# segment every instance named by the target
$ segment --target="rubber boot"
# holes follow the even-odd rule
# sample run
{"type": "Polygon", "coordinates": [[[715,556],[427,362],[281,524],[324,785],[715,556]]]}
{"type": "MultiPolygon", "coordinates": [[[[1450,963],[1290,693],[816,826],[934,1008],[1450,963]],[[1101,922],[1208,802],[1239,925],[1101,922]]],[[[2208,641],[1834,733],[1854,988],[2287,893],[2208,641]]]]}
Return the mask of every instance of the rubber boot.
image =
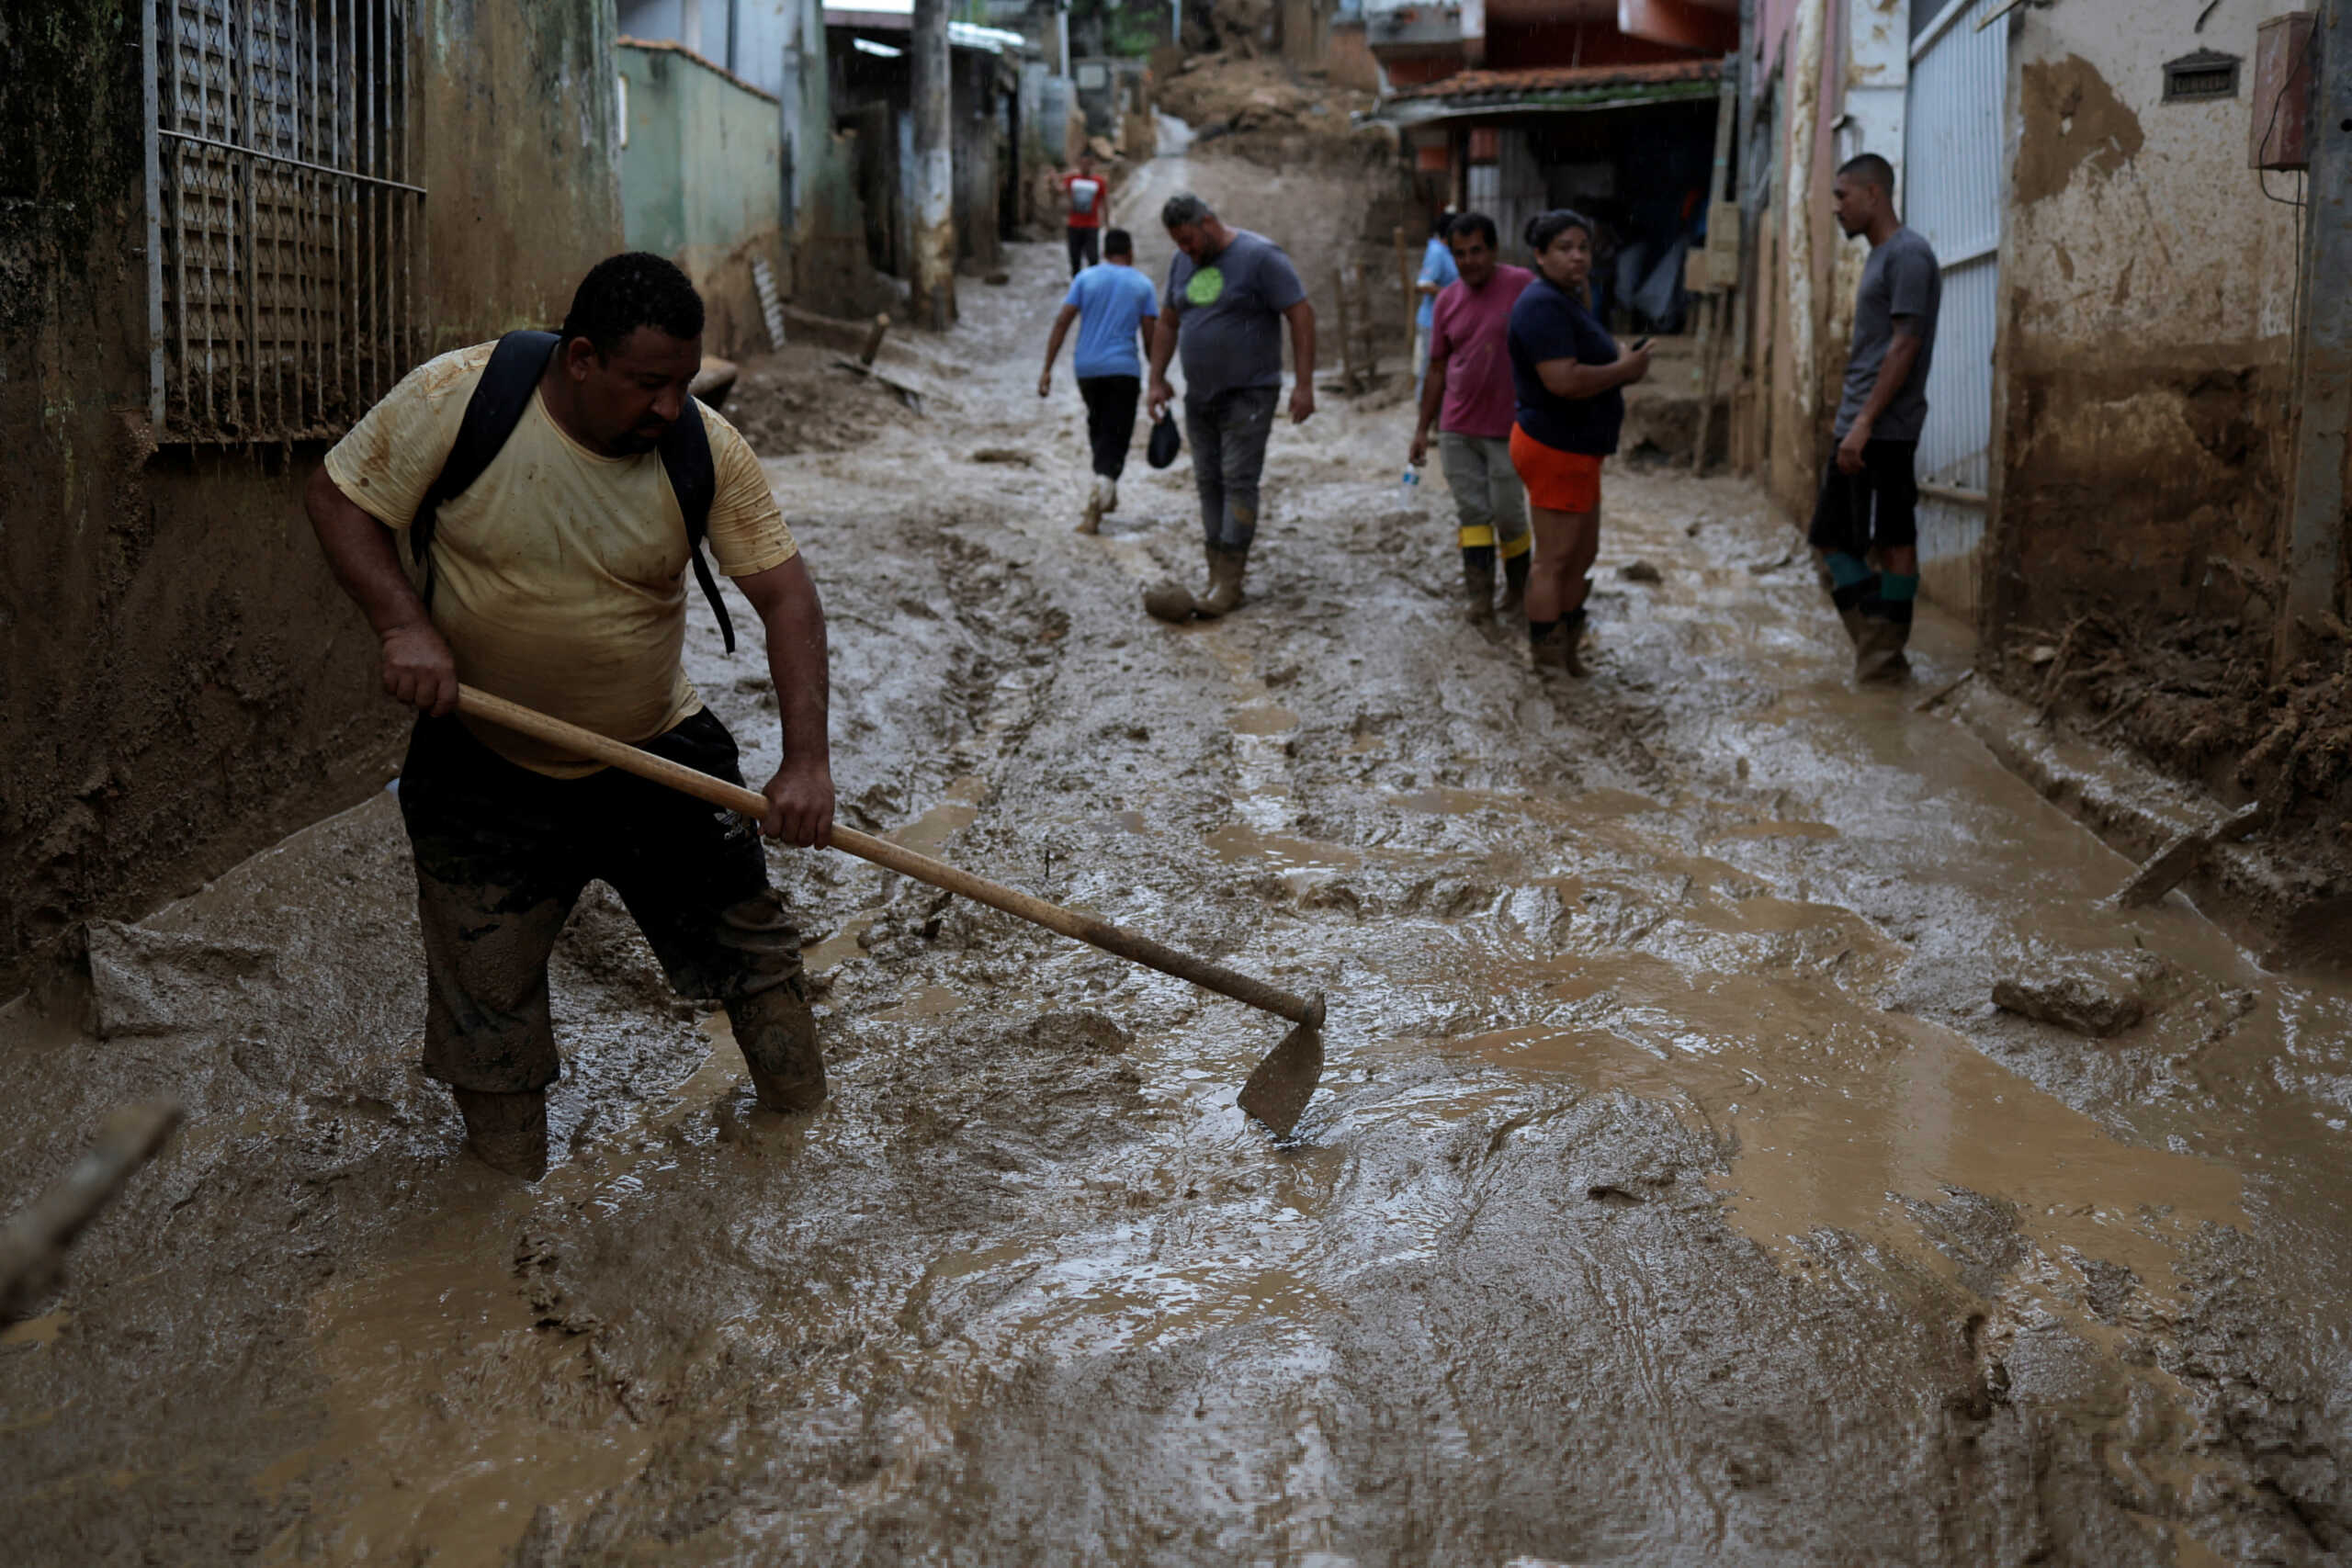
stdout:
{"type": "Polygon", "coordinates": [[[485,1164],[501,1172],[534,1182],[545,1176],[548,1164],[549,1146],[544,1090],[514,1093],[487,1093],[452,1087],[452,1093],[467,1128],[467,1147],[485,1164]]]}
{"type": "Polygon", "coordinates": [[[1229,550],[1212,546],[1207,548],[1207,562],[1210,582],[1208,595],[1195,603],[1194,613],[1204,618],[1218,618],[1244,604],[1243,584],[1248,550],[1229,550]]]}
{"type": "Polygon", "coordinates": [[[726,1002],[726,1008],[761,1106],[772,1111],[792,1114],[815,1110],[827,1097],[825,1072],[812,1013],[797,981],[726,1002]]]}
{"type": "Polygon", "coordinates": [[[1532,563],[1532,551],[1522,550],[1520,554],[1505,558],[1503,563],[1505,588],[1498,611],[1504,615],[1515,615],[1523,608],[1526,585],[1532,563]]]}
{"type": "Polygon", "coordinates": [[[1463,557],[1466,619],[1473,626],[1492,624],[1496,617],[1495,594],[1496,577],[1492,547],[1464,548],[1463,557]]]}
{"type": "Polygon", "coordinates": [[[1910,670],[1905,651],[1910,628],[1907,624],[1875,615],[1857,615],[1860,626],[1856,634],[1855,680],[1860,684],[1894,684],[1907,679],[1910,670]]]}
{"type": "Polygon", "coordinates": [[[1100,522],[1107,508],[1105,504],[1105,489],[1108,482],[1103,476],[1094,475],[1090,493],[1076,531],[1082,535],[1094,535],[1098,533],[1100,522]]]}
{"type": "Polygon", "coordinates": [[[1580,657],[1580,647],[1587,627],[1587,612],[1580,607],[1566,614],[1560,623],[1559,670],[1568,677],[1581,679],[1589,673],[1580,657]]]}
{"type": "Polygon", "coordinates": [[[1105,475],[1099,477],[1097,483],[1102,494],[1102,514],[1108,515],[1116,512],[1118,508],[1117,479],[1114,477],[1105,475]]]}

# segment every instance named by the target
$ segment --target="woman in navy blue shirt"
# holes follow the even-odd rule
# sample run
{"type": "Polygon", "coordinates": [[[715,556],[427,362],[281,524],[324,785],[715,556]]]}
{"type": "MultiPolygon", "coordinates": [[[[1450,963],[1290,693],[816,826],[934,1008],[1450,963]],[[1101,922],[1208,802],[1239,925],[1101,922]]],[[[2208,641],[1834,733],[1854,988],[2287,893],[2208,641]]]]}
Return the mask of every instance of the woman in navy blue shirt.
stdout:
{"type": "Polygon", "coordinates": [[[1535,557],[1525,596],[1532,660],[1539,671],[1555,667],[1575,677],[1586,672],[1577,656],[1598,542],[1601,458],[1616,452],[1624,407],[1622,388],[1645,377],[1652,357],[1646,341],[1623,351],[1589,310],[1587,288],[1593,255],[1590,220],[1571,210],[1555,209],[1530,220],[1524,236],[1537,264],[1537,279],[1521,295],[1510,314],[1509,341],[1517,407],[1510,445],[1514,464],[1528,491],[1535,557]]]}

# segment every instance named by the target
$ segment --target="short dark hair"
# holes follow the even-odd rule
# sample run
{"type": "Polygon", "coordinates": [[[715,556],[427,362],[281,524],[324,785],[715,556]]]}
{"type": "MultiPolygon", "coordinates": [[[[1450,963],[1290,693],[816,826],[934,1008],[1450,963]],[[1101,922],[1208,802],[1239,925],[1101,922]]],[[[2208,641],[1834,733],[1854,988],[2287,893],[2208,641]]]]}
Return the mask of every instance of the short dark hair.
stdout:
{"type": "Polygon", "coordinates": [[[1562,233],[1571,229],[1581,230],[1590,239],[1593,233],[1592,221],[1576,210],[1566,209],[1555,209],[1537,215],[1527,222],[1523,237],[1531,251],[1540,254],[1562,233]]]}
{"type": "Polygon", "coordinates": [[[1106,231],[1102,236],[1102,248],[1104,255],[1133,255],[1133,241],[1129,231],[1121,228],[1113,228],[1106,231]]]}
{"type": "Polygon", "coordinates": [[[1168,198],[1161,209],[1160,217],[1163,227],[1170,230],[1196,223],[1215,216],[1214,209],[1204,198],[1191,192],[1182,192],[1168,198]]]}
{"type": "Polygon", "coordinates": [[[1494,220],[1484,213],[1470,211],[1459,214],[1444,226],[1442,235],[1448,242],[1475,233],[1482,235],[1489,249],[1498,249],[1498,232],[1494,220]]]}
{"type": "Polygon", "coordinates": [[[1894,173],[1889,161],[1882,155],[1872,152],[1863,152],[1849,160],[1838,168],[1837,175],[1875,186],[1891,197],[1894,189],[1894,173]]]}
{"type": "Polygon", "coordinates": [[[562,340],[586,337],[601,359],[608,359],[635,330],[649,326],[681,341],[699,337],[705,325],[705,306],[685,272],[666,258],[649,253],[636,252],[612,255],[591,268],[578,287],[561,329],[562,340]]]}

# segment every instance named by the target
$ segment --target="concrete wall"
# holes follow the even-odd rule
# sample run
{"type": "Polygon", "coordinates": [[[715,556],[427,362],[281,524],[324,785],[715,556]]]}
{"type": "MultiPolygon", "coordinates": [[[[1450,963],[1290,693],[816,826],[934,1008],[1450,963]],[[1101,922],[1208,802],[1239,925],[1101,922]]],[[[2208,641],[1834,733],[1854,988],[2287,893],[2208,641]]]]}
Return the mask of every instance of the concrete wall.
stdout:
{"type": "MultiPolygon", "coordinates": [[[[378,694],[374,638],[330,579],[298,501],[322,448],[315,445],[157,448],[149,424],[141,6],[127,0],[58,0],[31,22],[0,17],[13,81],[0,108],[0,420],[10,435],[12,476],[0,504],[0,989],[77,953],[81,922],[94,915],[130,916],[187,890],[302,822],[358,799],[387,778],[406,723],[378,694]]],[[[584,266],[619,246],[609,10],[593,0],[491,6],[442,0],[423,6],[414,50],[428,231],[423,247],[431,342],[442,347],[559,318],[584,266]]]]}
{"type": "Polygon", "coordinates": [[[692,276],[708,308],[705,348],[729,356],[767,348],[751,265],[763,257],[782,276],[781,150],[778,100],[677,45],[627,40],[616,51],[628,109],[619,177],[628,245],[670,256],[692,276]]]}
{"type": "MultiPolygon", "coordinates": [[[[2067,6],[2022,12],[2010,39],[2010,99],[2016,139],[2003,265],[2004,326],[2000,367],[2007,389],[1996,436],[1997,513],[1985,587],[1994,622],[2054,620],[2088,600],[2188,611],[2208,601],[2209,556],[2259,567],[2272,557],[2286,435],[2285,398],[2296,268],[2294,209],[2265,197],[2246,161],[2256,23],[2290,7],[2279,0],[2220,0],[2199,31],[2195,14],[2155,13],[2129,0],[2071,0],[2067,6]],[[2237,97],[2201,103],[2162,103],[2162,63],[2201,48],[2245,57],[2237,97]]],[[[2295,175],[2271,175],[2273,196],[2292,197],[2295,175]]],[[[2243,591],[2230,583],[2223,601],[2234,607],[2243,591]]]]}

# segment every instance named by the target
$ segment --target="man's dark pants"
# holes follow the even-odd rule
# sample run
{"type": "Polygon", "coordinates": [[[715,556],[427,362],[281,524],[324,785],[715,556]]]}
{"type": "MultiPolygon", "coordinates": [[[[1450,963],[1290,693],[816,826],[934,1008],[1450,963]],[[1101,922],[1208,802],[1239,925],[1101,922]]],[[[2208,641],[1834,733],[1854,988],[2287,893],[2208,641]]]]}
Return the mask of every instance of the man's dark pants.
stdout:
{"type": "MultiPolygon", "coordinates": [[[[547,962],[573,905],[590,879],[603,880],[619,895],[680,994],[723,1001],[753,1072],[822,1095],[797,934],[768,883],[762,840],[749,820],[614,769],[560,779],[523,768],[492,752],[453,717],[418,721],[400,779],[399,802],[413,849],[429,983],[424,1070],[457,1089],[503,1095],[542,1089],[560,1075],[549,1010],[547,962]]],[[[644,744],[645,750],[740,784],[737,746],[720,721],[706,710],[644,744]]]]}
{"type": "Polygon", "coordinates": [[[1915,468],[1917,442],[1872,439],[1863,445],[1861,471],[1850,475],[1839,470],[1834,457],[1826,469],[1808,536],[1812,547],[1823,552],[1825,568],[1830,575],[1832,598],[1839,612],[1892,623],[1908,631],[1917,591],[1917,574],[1899,575],[1871,570],[1867,558],[1872,547],[1883,550],[1916,546],[1917,490],[1915,468]]]}
{"type": "Polygon", "coordinates": [[[1131,443],[1140,392],[1140,378],[1133,376],[1080,377],[1077,383],[1086,408],[1093,472],[1115,479],[1122,476],[1131,443]]]}
{"type": "Polygon", "coordinates": [[[1073,277],[1086,266],[1100,264],[1100,227],[1082,227],[1071,225],[1067,227],[1067,239],[1071,270],[1073,277]]]}
{"type": "Polygon", "coordinates": [[[1235,553],[1250,550],[1260,513],[1260,479],[1280,396],[1279,387],[1231,388],[1204,397],[1186,396],[1186,423],[1206,541],[1211,547],[1235,553]]]}

